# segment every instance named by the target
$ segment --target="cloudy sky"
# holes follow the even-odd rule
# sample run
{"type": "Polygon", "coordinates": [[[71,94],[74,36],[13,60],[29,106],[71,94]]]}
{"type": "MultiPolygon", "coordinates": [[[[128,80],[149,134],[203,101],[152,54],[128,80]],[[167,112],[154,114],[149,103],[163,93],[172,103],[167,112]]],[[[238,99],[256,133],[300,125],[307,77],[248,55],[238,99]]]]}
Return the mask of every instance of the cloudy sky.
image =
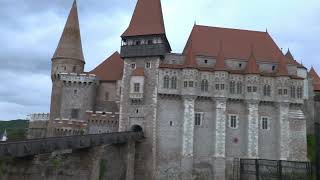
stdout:
{"type": "MultiPolygon", "coordinates": [[[[35,112],[49,112],[51,88],[50,71],[50,60],[54,52],[61,34],[73,0],[0,0],[0,83],[0,120],[23,118],[28,114],[35,112]]],[[[263,31],[267,29],[279,46],[285,50],[289,47],[294,56],[308,68],[313,65],[320,71],[320,63],[318,59],[320,35],[320,0],[270,0],[266,1],[246,0],[162,0],[167,35],[174,52],[181,52],[194,23],[202,25],[217,26],[263,31]]],[[[119,51],[120,45],[120,36],[125,29],[129,22],[135,5],[136,0],[78,0],[79,14],[84,53],[86,60],[86,71],[91,70],[114,51],[119,51]]]]}

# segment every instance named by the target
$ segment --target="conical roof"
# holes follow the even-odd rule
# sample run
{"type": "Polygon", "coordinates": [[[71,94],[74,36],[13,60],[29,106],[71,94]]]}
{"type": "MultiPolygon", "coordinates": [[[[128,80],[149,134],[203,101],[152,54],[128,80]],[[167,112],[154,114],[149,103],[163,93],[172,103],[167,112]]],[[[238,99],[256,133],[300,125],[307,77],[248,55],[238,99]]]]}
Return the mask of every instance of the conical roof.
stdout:
{"type": "Polygon", "coordinates": [[[74,0],[73,4],[66,23],[61,37],[57,48],[54,54],[52,59],[61,59],[59,58],[68,59],[74,59],[84,61],[84,57],[83,55],[81,39],[79,23],[76,0],[74,0]]]}
{"type": "Polygon", "coordinates": [[[251,46],[251,51],[249,59],[248,58],[248,63],[246,67],[245,72],[247,74],[259,74],[259,68],[257,64],[256,58],[254,54],[254,48],[255,47],[251,46]]]}
{"type": "Polygon", "coordinates": [[[219,71],[225,71],[226,69],[225,63],[225,59],[223,47],[223,43],[221,40],[219,43],[219,50],[218,55],[216,60],[216,64],[215,65],[214,70],[219,71]]]}
{"type": "Polygon", "coordinates": [[[287,67],[287,63],[285,62],[287,62],[286,58],[282,53],[279,58],[279,63],[277,73],[278,76],[287,76],[289,75],[287,67]]]}
{"type": "Polygon", "coordinates": [[[131,36],[150,35],[156,35],[165,34],[165,29],[162,11],[161,2],[160,0],[138,0],[129,26],[126,30],[122,35],[122,37],[127,36],[131,36]]]}

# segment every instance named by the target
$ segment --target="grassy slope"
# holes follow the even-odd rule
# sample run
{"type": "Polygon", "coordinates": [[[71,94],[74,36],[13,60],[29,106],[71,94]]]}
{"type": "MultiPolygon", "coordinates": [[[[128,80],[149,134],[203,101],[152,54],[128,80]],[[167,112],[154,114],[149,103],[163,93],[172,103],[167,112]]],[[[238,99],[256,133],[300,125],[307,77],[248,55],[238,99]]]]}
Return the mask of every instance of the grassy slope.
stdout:
{"type": "Polygon", "coordinates": [[[28,126],[28,121],[26,120],[13,120],[11,121],[0,121],[0,137],[2,137],[2,135],[5,129],[7,130],[7,136],[9,141],[16,140],[20,140],[25,139],[26,135],[26,133],[28,126]]]}

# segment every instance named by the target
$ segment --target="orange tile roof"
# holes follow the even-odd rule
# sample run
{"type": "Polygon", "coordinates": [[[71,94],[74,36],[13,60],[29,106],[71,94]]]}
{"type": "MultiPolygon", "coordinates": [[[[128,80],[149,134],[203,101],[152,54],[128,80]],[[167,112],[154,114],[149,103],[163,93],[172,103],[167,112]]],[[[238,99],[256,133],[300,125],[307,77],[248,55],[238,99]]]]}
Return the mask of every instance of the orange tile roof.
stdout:
{"type": "Polygon", "coordinates": [[[160,0],[138,0],[130,23],[129,26],[126,30],[122,35],[122,37],[127,36],[152,35],[161,34],[165,34],[165,28],[163,18],[162,9],[160,0]]]}
{"type": "Polygon", "coordinates": [[[84,61],[84,58],[82,48],[81,38],[79,24],[78,14],[76,1],[74,1],[71,9],[66,23],[61,37],[58,45],[54,54],[52,58],[52,60],[62,58],[67,58],[79,60],[84,61]]]}
{"type": "Polygon", "coordinates": [[[313,83],[314,91],[320,91],[320,78],[319,76],[313,67],[312,67],[309,73],[313,80],[313,83]]]}
{"type": "MultiPolygon", "coordinates": [[[[225,59],[230,59],[234,58],[239,59],[247,59],[250,53],[252,44],[256,45],[255,46],[255,56],[257,61],[278,62],[278,59],[282,53],[281,51],[267,32],[263,32],[244,30],[205,26],[195,25],[189,37],[188,43],[186,45],[184,49],[184,54],[186,53],[190,45],[190,39],[192,39],[193,45],[194,53],[198,55],[211,56],[216,57],[219,52],[219,41],[223,42],[224,53],[225,59]]],[[[294,63],[292,62],[288,62],[289,64],[294,63]]]]}
{"type": "Polygon", "coordinates": [[[124,64],[122,59],[121,58],[119,53],[117,52],[116,52],[109,57],[103,62],[94,69],[95,70],[90,71],[90,73],[94,74],[102,81],[114,81],[121,80],[123,75],[123,66],[124,64]]]}
{"type": "Polygon", "coordinates": [[[279,60],[279,64],[277,70],[277,75],[280,76],[289,76],[289,75],[287,67],[287,61],[286,57],[282,54],[281,56],[280,54],[279,60]]]}
{"type": "Polygon", "coordinates": [[[221,40],[219,43],[219,51],[217,56],[216,61],[214,68],[216,70],[221,71],[225,71],[227,69],[225,63],[225,58],[223,46],[223,42],[221,40]]]}
{"type": "Polygon", "coordinates": [[[250,55],[245,71],[246,74],[259,74],[259,66],[257,64],[254,52],[254,48],[253,45],[251,51],[250,55]]]}
{"type": "Polygon", "coordinates": [[[144,76],[144,68],[137,68],[132,72],[131,76],[144,76]]]}
{"type": "Polygon", "coordinates": [[[186,57],[185,68],[196,68],[197,66],[196,58],[193,52],[193,46],[192,39],[191,38],[189,44],[190,44],[189,48],[186,54],[186,57]]]}

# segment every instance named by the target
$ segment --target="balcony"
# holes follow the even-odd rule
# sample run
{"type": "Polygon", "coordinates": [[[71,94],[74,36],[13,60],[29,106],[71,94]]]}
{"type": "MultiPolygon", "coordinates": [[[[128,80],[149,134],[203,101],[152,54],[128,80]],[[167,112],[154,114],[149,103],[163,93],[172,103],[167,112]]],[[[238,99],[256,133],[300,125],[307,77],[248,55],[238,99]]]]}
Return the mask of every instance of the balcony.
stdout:
{"type": "Polygon", "coordinates": [[[137,100],[142,99],[143,99],[143,93],[130,93],[129,95],[130,99],[139,99],[137,100]]]}

